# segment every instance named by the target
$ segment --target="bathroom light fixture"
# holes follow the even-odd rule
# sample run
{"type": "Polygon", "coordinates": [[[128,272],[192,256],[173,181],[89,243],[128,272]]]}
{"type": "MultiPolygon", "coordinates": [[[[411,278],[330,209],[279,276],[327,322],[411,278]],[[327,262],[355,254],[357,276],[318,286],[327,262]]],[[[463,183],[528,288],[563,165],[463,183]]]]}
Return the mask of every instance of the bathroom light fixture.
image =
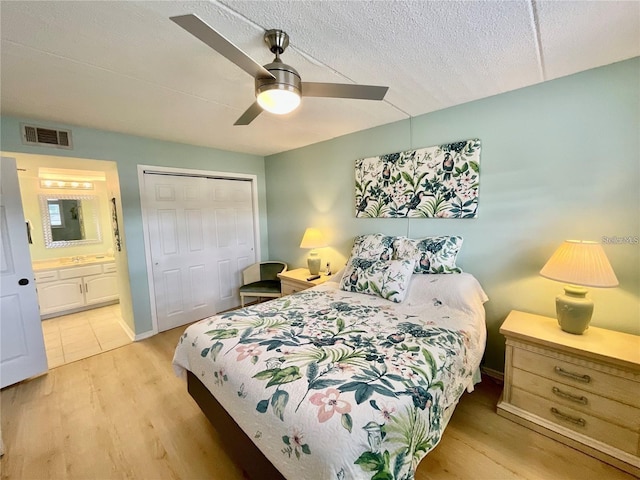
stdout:
{"type": "Polygon", "coordinates": [[[617,278],[600,243],[590,241],[566,240],[557,249],[541,270],[539,275],[554,280],[569,283],[564,287],[565,293],[556,296],[556,311],[559,324],[562,330],[575,334],[581,334],[588,328],[593,311],[594,305],[590,298],[586,298],[587,290],[584,286],[597,287],[615,287],[619,284],[617,278]]]}
{"type": "Polygon", "coordinates": [[[94,188],[94,184],[91,182],[70,181],[45,179],[40,181],[41,188],[46,189],[63,189],[86,190],[90,190],[94,188]]]}

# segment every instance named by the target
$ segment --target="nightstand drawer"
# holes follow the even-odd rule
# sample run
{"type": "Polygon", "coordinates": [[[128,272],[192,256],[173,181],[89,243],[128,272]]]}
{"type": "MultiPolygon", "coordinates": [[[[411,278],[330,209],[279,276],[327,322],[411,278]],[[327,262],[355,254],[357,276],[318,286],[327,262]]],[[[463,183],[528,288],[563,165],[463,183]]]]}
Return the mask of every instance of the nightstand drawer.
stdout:
{"type": "Polygon", "coordinates": [[[516,388],[512,388],[511,404],[551,422],[614,447],[631,454],[638,455],[639,434],[629,429],[614,425],[606,421],[585,413],[516,388]]]}
{"type": "Polygon", "coordinates": [[[284,282],[281,282],[281,291],[283,296],[289,295],[297,292],[302,291],[310,287],[301,287],[298,285],[293,284],[284,282]]]}
{"type": "Polygon", "coordinates": [[[610,372],[606,372],[592,368],[596,365],[588,361],[575,358],[575,363],[567,361],[563,358],[572,358],[566,355],[559,355],[553,351],[539,349],[544,354],[518,348],[513,348],[513,367],[524,370],[566,385],[570,385],[635,407],[640,409],[640,396],[638,392],[640,384],[632,380],[616,376],[610,372]]]}
{"type": "Polygon", "coordinates": [[[311,275],[308,269],[304,268],[298,268],[300,269],[288,270],[278,274],[281,281],[281,292],[282,296],[288,295],[308,289],[321,284],[332,278],[329,276],[323,275],[311,280],[307,280],[311,275]]]}
{"type": "Polygon", "coordinates": [[[548,400],[600,418],[617,425],[640,433],[640,409],[636,408],[584,390],[548,379],[514,367],[512,375],[512,387],[543,397],[548,400]]]}

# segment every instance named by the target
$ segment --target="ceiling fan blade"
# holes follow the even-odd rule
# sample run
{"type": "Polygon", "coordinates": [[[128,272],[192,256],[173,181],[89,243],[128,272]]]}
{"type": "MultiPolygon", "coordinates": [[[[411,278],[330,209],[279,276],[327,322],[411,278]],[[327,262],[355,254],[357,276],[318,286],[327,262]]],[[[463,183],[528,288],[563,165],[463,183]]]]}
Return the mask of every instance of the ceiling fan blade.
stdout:
{"type": "Polygon", "coordinates": [[[302,96],[307,97],[321,97],[344,98],[371,100],[383,100],[387,92],[389,87],[365,85],[351,84],[323,83],[313,82],[302,82],[302,96]]]}
{"type": "Polygon", "coordinates": [[[255,78],[275,78],[271,73],[223,36],[216,31],[197,16],[192,14],[170,17],[172,21],[213,49],[222,55],[255,78]]]}
{"type": "Polygon", "coordinates": [[[238,119],[233,125],[247,125],[251,123],[263,110],[257,102],[254,102],[238,119]]]}

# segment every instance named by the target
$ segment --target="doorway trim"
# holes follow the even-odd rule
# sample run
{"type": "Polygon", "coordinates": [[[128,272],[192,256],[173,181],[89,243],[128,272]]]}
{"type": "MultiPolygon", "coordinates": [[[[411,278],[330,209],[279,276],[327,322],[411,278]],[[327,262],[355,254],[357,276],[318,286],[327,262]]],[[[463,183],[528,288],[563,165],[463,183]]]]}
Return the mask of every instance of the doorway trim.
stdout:
{"type": "Polygon", "coordinates": [[[202,170],[137,164],[143,232],[146,269],[150,299],[150,305],[152,321],[152,330],[149,334],[154,335],[158,333],[157,309],[152,267],[150,240],[148,220],[149,216],[146,201],[144,179],[144,173],[168,175],[202,177],[229,180],[242,180],[251,182],[252,205],[253,215],[255,257],[257,262],[261,260],[259,217],[259,210],[257,180],[257,175],[253,174],[202,170]]]}

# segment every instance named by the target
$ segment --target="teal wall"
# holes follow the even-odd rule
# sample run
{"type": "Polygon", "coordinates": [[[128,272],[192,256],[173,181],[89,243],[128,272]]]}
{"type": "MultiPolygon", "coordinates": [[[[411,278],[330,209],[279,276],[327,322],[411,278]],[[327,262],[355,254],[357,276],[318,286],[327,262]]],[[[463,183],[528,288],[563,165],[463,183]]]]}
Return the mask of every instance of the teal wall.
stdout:
{"type": "MultiPolygon", "coordinates": [[[[538,272],[562,240],[571,238],[597,240],[611,236],[639,238],[640,232],[640,58],[619,63],[384,126],[360,132],[265,158],[269,217],[269,250],[272,258],[287,261],[293,267],[305,265],[306,252],[298,247],[306,226],[323,228],[331,246],[321,250],[322,259],[331,261],[335,269],[345,263],[354,235],[377,232],[415,237],[444,234],[464,235],[464,241],[458,264],[478,278],[491,299],[486,305],[489,338],[485,360],[486,367],[503,371],[504,341],[498,330],[511,308],[555,317],[554,296],[562,291],[562,284],[539,277],[538,272]],[[477,137],[482,141],[479,211],[478,219],[356,219],[354,215],[354,159],[477,137]]],[[[592,325],[640,335],[640,247],[637,242],[603,246],[620,281],[619,289],[589,289],[596,305],[592,325]]]]}
{"type": "MultiPolygon", "coordinates": [[[[465,239],[458,263],[480,280],[491,300],[486,305],[489,336],[485,366],[502,371],[504,342],[497,330],[511,308],[554,316],[554,296],[562,290],[562,284],[541,278],[537,273],[557,246],[566,238],[601,240],[602,236],[640,237],[640,59],[636,58],[549,82],[327,141],[265,158],[48,122],[2,116],[0,126],[0,146],[3,151],[115,161],[119,175],[136,332],[141,335],[151,329],[151,315],[144,252],[137,165],[142,164],[255,174],[258,179],[262,258],[283,259],[293,267],[305,265],[306,253],[298,247],[306,226],[322,227],[332,245],[320,251],[324,259],[332,262],[335,269],[345,262],[355,234],[377,232],[414,237],[443,234],[461,234],[465,239]],[[356,219],[354,215],[354,160],[359,158],[477,137],[482,140],[479,216],[474,220],[400,219],[356,219]],[[24,146],[20,141],[19,122],[29,122],[73,130],[74,150],[24,146]]],[[[621,285],[615,289],[590,289],[596,304],[592,325],[640,334],[640,245],[626,243],[604,245],[621,285]]]]}
{"type": "Polygon", "coordinates": [[[127,249],[133,313],[136,334],[144,334],[152,329],[152,323],[145,256],[137,164],[250,174],[257,175],[261,254],[262,258],[269,258],[265,182],[264,157],[163,141],[50,122],[3,116],[0,120],[0,147],[3,151],[85,159],[116,161],[120,186],[122,205],[122,216],[127,249]],[[22,144],[19,126],[21,122],[72,130],[73,150],[68,150],[36,146],[26,146],[22,144]]]}

